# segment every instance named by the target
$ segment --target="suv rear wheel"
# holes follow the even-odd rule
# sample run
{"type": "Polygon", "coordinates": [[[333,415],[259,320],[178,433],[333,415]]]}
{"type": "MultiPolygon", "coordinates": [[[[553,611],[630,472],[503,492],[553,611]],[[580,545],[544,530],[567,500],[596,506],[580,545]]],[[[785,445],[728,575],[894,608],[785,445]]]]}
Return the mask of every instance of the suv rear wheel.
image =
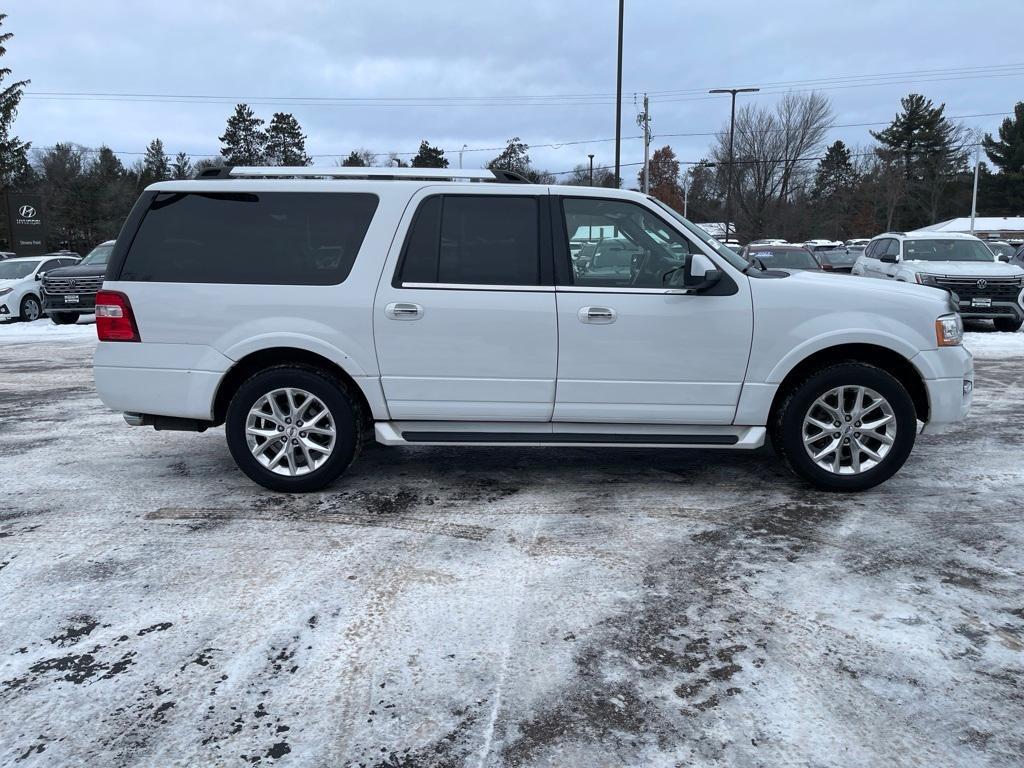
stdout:
{"type": "Polygon", "coordinates": [[[289,492],[307,492],[321,489],[337,478],[351,465],[359,452],[361,415],[358,400],[349,396],[343,384],[325,371],[305,367],[279,366],[258,373],[242,384],[231,400],[226,414],[225,431],[229,450],[240,469],[253,480],[271,490],[289,492]]]}
{"type": "Polygon", "coordinates": [[[790,389],[772,419],[771,436],[774,447],[786,464],[797,475],[824,490],[856,491],[874,487],[889,478],[903,465],[910,453],[916,438],[916,412],[910,394],[898,380],[883,370],[865,363],[849,362],[831,365],[811,375],[790,389]]]}
{"type": "Polygon", "coordinates": [[[996,330],[1002,332],[1014,332],[1020,330],[1024,323],[1024,319],[1013,318],[1009,317],[1002,317],[1000,318],[994,318],[994,325],[996,330]]]}

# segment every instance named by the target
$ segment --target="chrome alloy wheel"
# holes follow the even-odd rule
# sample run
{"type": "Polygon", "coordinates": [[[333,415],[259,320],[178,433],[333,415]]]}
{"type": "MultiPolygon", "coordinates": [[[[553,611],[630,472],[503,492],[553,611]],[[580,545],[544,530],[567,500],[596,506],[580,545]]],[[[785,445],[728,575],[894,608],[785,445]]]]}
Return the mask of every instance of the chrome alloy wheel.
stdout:
{"type": "Polygon", "coordinates": [[[863,386],[842,386],[830,390],[816,399],[805,415],[802,428],[803,443],[809,457],[822,469],[837,475],[858,475],[878,465],[892,449],[897,431],[896,418],[891,404],[878,392],[863,386]]]}
{"type": "Polygon", "coordinates": [[[274,389],[258,399],[249,412],[246,421],[246,442],[253,456],[265,468],[277,474],[291,476],[305,475],[321,467],[329,458],[334,448],[337,436],[337,428],[333,416],[322,400],[305,390],[294,388],[274,389]]]}

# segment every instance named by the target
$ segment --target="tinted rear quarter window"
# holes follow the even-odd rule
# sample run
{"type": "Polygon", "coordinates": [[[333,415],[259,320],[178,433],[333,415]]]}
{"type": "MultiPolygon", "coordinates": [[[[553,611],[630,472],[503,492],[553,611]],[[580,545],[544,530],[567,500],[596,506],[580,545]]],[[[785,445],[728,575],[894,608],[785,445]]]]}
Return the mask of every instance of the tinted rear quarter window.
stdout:
{"type": "Polygon", "coordinates": [[[332,285],[342,283],[350,272],[379,201],[375,195],[363,193],[218,193],[197,193],[157,193],[146,214],[127,255],[119,279],[129,281],[301,285],[332,285]]]}
{"type": "Polygon", "coordinates": [[[536,198],[525,196],[440,195],[427,198],[418,209],[406,241],[399,279],[396,283],[430,283],[484,285],[536,285],[540,283],[539,206],[536,198]]]}

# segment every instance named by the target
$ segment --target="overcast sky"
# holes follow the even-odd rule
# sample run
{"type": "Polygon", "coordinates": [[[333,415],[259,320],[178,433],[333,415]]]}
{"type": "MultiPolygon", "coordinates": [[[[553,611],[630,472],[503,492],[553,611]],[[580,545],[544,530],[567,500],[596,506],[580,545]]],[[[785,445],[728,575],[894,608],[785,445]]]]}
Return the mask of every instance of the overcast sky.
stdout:
{"type": "MultiPolygon", "coordinates": [[[[539,145],[614,137],[616,0],[433,0],[429,2],[292,0],[176,0],[164,3],[109,0],[17,0],[7,2],[5,30],[15,34],[4,61],[18,78],[31,78],[15,129],[38,148],[64,140],[141,154],[150,138],[161,137],[169,154],[215,155],[226,119],[237,100],[247,100],[268,121],[274,111],[294,112],[308,136],[308,151],[326,165],[355,148],[414,153],[421,138],[446,149],[455,166],[458,147],[494,148],[515,134],[531,145],[534,166],[564,172],[594,153],[596,165],[614,161],[611,140],[546,148],[539,145]],[[180,102],[75,100],[46,93],[174,94],[191,97],[180,102]],[[377,99],[355,104],[328,100],[347,98],[377,99]],[[196,96],[226,97],[203,103],[196,96]]],[[[633,94],[650,91],[655,148],[669,142],[683,161],[705,157],[711,137],[666,135],[716,132],[728,119],[728,98],[703,95],[711,87],[761,85],[767,92],[742,98],[774,103],[781,82],[837,79],[823,85],[840,125],[891,120],[900,97],[915,90],[946,104],[950,116],[1007,113],[1024,95],[1024,0],[781,0],[680,1],[626,0],[623,136],[638,136],[633,94]],[[844,78],[882,74],[887,77],[852,81],[844,78]],[[986,71],[964,78],[966,68],[986,71]]],[[[837,127],[830,136],[860,146],[869,142],[868,127],[837,127]]],[[[623,142],[623,164],[642,160],[642,142],[632,137],[623,142]]],[[[463,165],[478,168],[498,152],[466,151],[463,165]]],[[[1001,116],[964,119],[967,125],[992,132],[1001,116]]],[[[622,170],[628,185],[635,183],[635,166],[622,170]]]]}

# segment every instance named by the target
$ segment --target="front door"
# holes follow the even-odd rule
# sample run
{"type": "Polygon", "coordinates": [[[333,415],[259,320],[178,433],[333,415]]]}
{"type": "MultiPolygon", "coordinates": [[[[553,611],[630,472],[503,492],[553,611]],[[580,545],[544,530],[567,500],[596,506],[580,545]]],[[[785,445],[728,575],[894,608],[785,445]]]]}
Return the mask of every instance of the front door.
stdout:
{"type": "Polygon", "coordinates": [[[409,233],[396,241],[377,292],[374,311],[374,333],[383,390],[391,417],[398,420],[550,421],[554,399],[557,341],[554,289],[552,285],[547,194],[539,195],[535,187],[484,195],[446,184],[443,193],[424,191],[413,200],[400,231],[409,233]]]}
{"type": "Polygon", "coordinates": [[[554,422],[704,424],[725,425],[733,421],[748,360],[752,336],[752,302],[748,286],[724,274],[721,281],[708,293],[686,294],[668,291],[666,275],[697,261],[710,261],[697,245],[652,209],[634,202],[580,196],[563,198],[556,209],[564,222],[564,242],[556,244],[555,258],[571,262],[557,286],[559,356],[554,422]]]}

